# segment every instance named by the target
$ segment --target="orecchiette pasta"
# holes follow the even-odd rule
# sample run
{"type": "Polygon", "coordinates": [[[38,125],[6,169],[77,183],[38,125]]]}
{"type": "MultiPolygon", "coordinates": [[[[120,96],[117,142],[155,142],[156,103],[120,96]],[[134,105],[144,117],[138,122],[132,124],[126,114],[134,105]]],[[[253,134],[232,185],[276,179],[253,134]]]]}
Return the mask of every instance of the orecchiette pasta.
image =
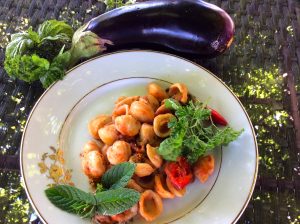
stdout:
{"type": "Polygon", "coordinates": [[[153,127],[154,126],[146,123],[143,123],[141,126],[139,134],[140,142],[143,144],[148,144],[146,143],[155,144],[157,141],[157,137],[154,131],[153,127]]]}
{"type": "Polygon", "coordinates": [[[143,218],[147,221],[152,221],[154,220],[162,213],[163,209],[163,205],[160,196],[151,190],[146,190],[146,191],[142,193],[139,202],[139,212],[143,218]]]}
{"type": "Polygon", "coordinates": [[[194,166],[194,174],[199,180],[202,183],[206,182],[209,176],[213,173],[214,169],[214,165],[215,163],[214,158],[212,155],[208,155],[206,156],[200,157],[194,166]]]}
{"type": "Polygon", "coordinates": [[[168,177],[166,179],[166,184],[170,192],[174,194],[174,195],[178,197],[182,197],[185,193],[186,192],[186,188],[180,189],[176,189],[172,183],[170,181],[168,177]]]}
{"type": "Polygon", "coordinates": [[[130,136],[130,137],[134,136],[138,134],[141,126],[140,122],[137,120],[131,115],[121,115],[123,116],[118,116],[115,120],[115,126],[118,131],[122,134],[126,136],[130,136]]]}
{"type": "Polygon", "coordinates": [[[155,83],[151,83],[149,84],[148,85],[148,94],[149,94],[155,97],[158,101],[162,101],[164,99],[168,98],[166,91],[159,86],[159,85],[155,83]]]}
{"type": "Polygon", "coordinates": [[[149,103],[151,106],[154,112],[155,111],[156,111],[159,106],[159,101],[153,96],[149,94],[148,95],[141,97],[140,101],[141,99],[142,101],[142,99],[149,103]]]}
{"type": "Polygon", "coordinates": [[[98,134],[101,140],[107,145],[111,145],[118,139],[119,133],[116,128],[114,124],[110,124],[103,127],[98,130],[98,134]]]}
{"type": "Polygon", "coordinates": [[[154,174],[152,173],[151,175],[143,177],[139,177],[135,175],[134,174],[133,178],[138,185],[145,189],[154,189],[154,174]]]}
{"type": "Polygon", "coordinates": [[[138,100],[140,97],[138,96],[133,96],[131,97],[126,97],[121,100],[118,102],[117,102],[115,106],[116,108],[122,106],[122,105],[126,105],[130,106],[133,102],[138,100]]]}
{"type": "Polygon", "coordinates": [[[151,175],[154,171],[154,170],[151,165],[150,165],[147,163],[136,163],[135,174],[139,177],[143,177],[151,175]]]}
{"type": "Polygon", "coordinates": [[[147,144],[146,147],[146,152],[149,159],[153,165],[157,168],[161,167],[163,162],[163,160],[161,156],[157,153],[156,148],[151,146],[152,145],[147,144]]]}
{"type": "Polygon", "coordinates": [[[139,185],[132,179],[130,179],[127,185],[128,188],[134,189],[141,193],[144,192],[144,189],[139,185]]]}
{"type": "Polygon", "coordinates": [[[93,141],[89,141],[84,145],[83,149],[83,153],[80,155],[84,157],[85,155],[91,151],[101,151],[99,150],[103,147],[103,143],[93,141]]]}
{"type": "Polygon", "coordinates": [[[156,174],[155,176],[154,183],[155,181],[154,186],[154,188],[158,195],[162,198],[173,198],[175,197],[174,194],[169,191],[165,185],[164,187],[163,181],[164,181],[162,176],[160,174],[156,174]]]}
{"type": "Polygon", "coordinates": [[[154,117],[154,112],[150,104],[143,101],[136,101],[132,103],[130,107],[129,113],[135,118],[139,121],[143,123],[149,123],[153,121],[154,117]]]}
{"type": "Polygon", "coordinates": [[[168,92],[169,96],[183,103],[186,103],[188,99],[188,90],[185,84],[180,83],[176,83],[172,85],[171,85],[168,92]]]}
{"type": "Polygon", "coordinates": [[[124,162],[128,161],[129,158],[131,154],[131,150],[130,146],[127,142],[123,141],[116,141],[112,146],[108,148],[107,153],[107,158],[110,163],[114,165],[124,162]]]}
{"type": "Polygon", "coordinates": [[[125,104],[120,106],[114,108],[114,109],[112,113],[112,117],[113,121],[114,121],[116,117],[123,115],[125,115],[129,114],[129,106],[125,104]]]}
{"type": "Polygon", "coordinates": [[[106,165],[104,157],[101,152],[97,151],[89,151],[82,159],[82,167],[84,172],[89,178],[93,179],[97,179],[101,177],[104,173],[106,170],[106,165]]]}
{"type": "MultiPolygon", "coordinates": [[[[88,130],[93,140],[88,141],[84,146],[81,155],[81,163],[84,174],[95,184],[97,184],[106,170],[118,164],[125,162],[135,163],[135,168],[134,173],[126,186],[141,193],[140,199],[137,205],[119,214],[110,216],[100,215],[95,215],[94,220],[101,223],[125,223],[139,213],[145,220],[151,222],[157,218],[163,211],[163,207],[162,198],[168,198],[181,197],[185,194],[186,190],[183,186],[180,190],[175,181],[178,175],[178,167],[172,166],[170,160],[166,163],[160,155],[162,149],[158,147],[164,139],[170,135],[170,130],[167,126],[171,119],[175,118],[175,111],[165,107],[165,102],[167,98],[171,97],[177,100],[181,105],[186,104],[188,100],[193,99],[188,93],[187,87],[184,84],[178,83],[171,85],[167,91],[154,82],[147,85],[147,95],[141,96],[121,96],[116,102],[111,115],[99,115],[91,120],[88,124],[88,130]]],[[[214,160],[213,156],[206,156],[200,158],[193,167],[193,173],[201,182],[205,182],[212,173],[214,169],[214,160]]],[[[175,165],[179,162],[173,162],[175,165]]]]}
{"type": "Polygon", "coordinates": [[[170,135],[170,129],[168,127],[168,123],[174,116],[173,114],[169,113],[165,114],[161,114],[155,117],[154,120],[153,125],[155,134],[160,137],[164,138],[170,135]]]}
{"type": "Polygon", "coordinates": [[[111,122],[112,120],[111,116],[105,115],[99,115],[90,121],[88,125],[88,130],[91,136],[96,139],[99,139],[98,130],[103,127],[107,124],[111,122]]]}

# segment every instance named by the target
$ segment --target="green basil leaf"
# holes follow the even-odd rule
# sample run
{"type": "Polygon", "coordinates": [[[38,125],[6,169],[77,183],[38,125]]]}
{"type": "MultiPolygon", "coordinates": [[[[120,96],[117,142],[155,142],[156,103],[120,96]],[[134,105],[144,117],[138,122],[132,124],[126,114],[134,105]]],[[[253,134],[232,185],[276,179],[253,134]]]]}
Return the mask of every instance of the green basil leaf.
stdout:
{"type": "Polygon", "coordinates": [[[139,201],[140,197],[140,193],[132,189],[123,188],[119,188],[117,189],[104,191],[96,194],[97,206],[97,210],[96,210],[99,214],[106,215],[113,215],[121,213],[131,208],[132,207],[139,201]]]}
{"type": "Polygon", "coordinates": [[[126,162],[119,164],[111,168],[102,176],[102,180],[101,181],[104,187],[108,189],[115,189],[119,188],[124,187],[126,186],[128,182],[131,178],[135,170],[135,166],[136,166],[134,163],[126,162]]]}
{"type": "Polygon", "coordinates": [[[41,76],[40,75],[40,80],[43,85],[44,88],[46,88],[56,81],[63,79],[63,78],[65,75],[65,70],[67,69],[69,61],[71,56],[69,51],[67,51],[63,53],[61,51],[58,56],[55,57],[50,65],[48,70],[41,76]]]}
{"type": "Polygon", "coordinates": [[[57,185],[57,186],[49,188],[45,190],[45,193],[48,199],[57,207],[61,209],[70,213],[72,213],[80,215],[80,217],[84,218],[88,218],[93,216],[96,209],[97,202],[94,196],[81,190],[71,186],[67,185],[57,185]]]}
{"type": "Polygon", "coordinates": [[[41,41],[40,40],[38,34],[32,30],[31,26],[26,32],[22,32],[14,34],[11,35],[11,40],[9,43],[6,48],[6,52],[5,53],[6,57],[10,57],[12,58],[18,55],[22,55],[23,54],[28,50],[32,48],[37,44],[41,41]]]}
{"type": "Polygon", "coordinates": [[[42,42],[46,40],[53,40],[70,41],[72,38],[74,32],[72,27],[64,22],[63,21],[51,20],[47,20],[40,25],[37,32],[42,42]]]}

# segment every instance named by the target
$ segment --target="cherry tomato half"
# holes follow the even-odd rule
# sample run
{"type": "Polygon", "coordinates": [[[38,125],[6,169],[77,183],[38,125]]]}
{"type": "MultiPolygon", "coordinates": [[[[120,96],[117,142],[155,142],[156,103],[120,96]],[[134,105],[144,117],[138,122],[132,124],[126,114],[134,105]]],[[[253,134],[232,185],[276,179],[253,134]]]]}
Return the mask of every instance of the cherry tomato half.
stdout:
{"type": "Polygon", "coordinates": [[[178,189],[182,189],[187,185],[193,180],[193,176],[190,164],[187,162],[186,158],[182,157],[181,157],[175,162],[169,162],[167,163],[165,168],[165,172],[169,179],[172,184],[178,189]]]}

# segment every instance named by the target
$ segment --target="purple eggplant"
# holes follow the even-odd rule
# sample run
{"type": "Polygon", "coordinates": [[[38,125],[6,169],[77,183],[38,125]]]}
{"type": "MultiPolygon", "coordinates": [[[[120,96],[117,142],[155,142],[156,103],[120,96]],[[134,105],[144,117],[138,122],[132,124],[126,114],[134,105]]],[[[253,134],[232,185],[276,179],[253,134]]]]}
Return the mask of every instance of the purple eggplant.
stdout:
{"type": "Polygon", "coordinates": [[[224,52],[229,46],[233,40],[234,28],[234,23],[228,14],[220,8],[212,4],[207,3],[201,0],[152,0],[118,8],[103,14],[93,19],[75,32],[73,39],[73,45],[81,45],[74,51],[78,51],[88,57],[107,51],[132,48],[151,49],[164,49],[174,51],[179,53],[196,55],[204,57],[214,57],[224,52]]]}

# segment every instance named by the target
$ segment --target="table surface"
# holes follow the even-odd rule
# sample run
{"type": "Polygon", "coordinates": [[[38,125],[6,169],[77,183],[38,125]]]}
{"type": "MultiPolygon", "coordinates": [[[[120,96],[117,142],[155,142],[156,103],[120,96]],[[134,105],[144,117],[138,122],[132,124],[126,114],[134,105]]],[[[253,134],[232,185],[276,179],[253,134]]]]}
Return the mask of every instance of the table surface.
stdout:
{"type": "MultiPolygon", "coordinates": [[[[259,173],[254,193],[248,206],[238,223],[270,223],[274,224],[289,223],[300,223],[300,122],[299,118],[300,88],[300,2],[296,0],[208,0],[227,11],[232,17],[236,26],[235,41],[225,54],[214,59],[206,60],[193,58],[193,60],[210,70],[223,80],[239,97],[249,114],[255,128],[259,149],[260,156],[259,173]]],[[[28,84],[21,81],[10,79],[4,71],[3,66],[5,47],[9,40],[11,33],[25,29],[29,26],[37,27],[43,20],[53,18],[66,20],[76,28],[85,22],[105,11],[105,6],[101,1],[91,0],[0,0],[0,139],[0,223],[35,223],[39,222],[30,205],[22,185],[19,167],[19,150],[21,137],[28,116],[33,106],[44,90],[38,83],[28,84]]]]}

